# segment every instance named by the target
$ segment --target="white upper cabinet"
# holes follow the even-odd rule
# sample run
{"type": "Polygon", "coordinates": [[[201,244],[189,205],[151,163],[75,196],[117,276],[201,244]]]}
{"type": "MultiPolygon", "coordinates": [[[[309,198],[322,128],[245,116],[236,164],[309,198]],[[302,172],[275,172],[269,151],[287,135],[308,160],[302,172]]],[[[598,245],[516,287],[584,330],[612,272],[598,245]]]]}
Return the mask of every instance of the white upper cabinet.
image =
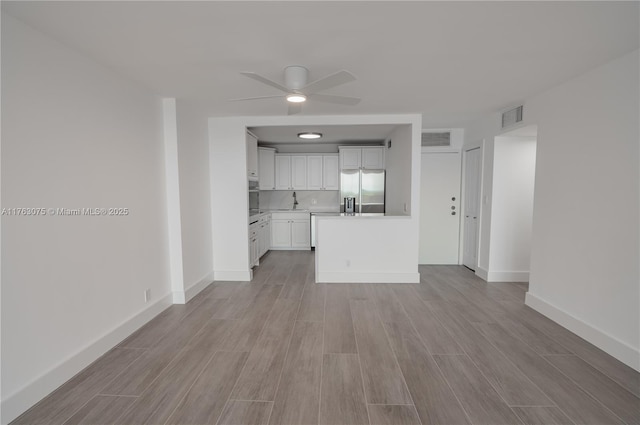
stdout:
{"type": "Polygon", "coordinates": [[[292,190],[291,181],[291,156],[287,155],[275,155],[275,190],[292,190]]]}
{"type": "Polygon", "coordinates": [[[330,155],[323,155],[323,190],[339,190],[339,155],[335,154],[330,155]]]}
{"type": "Polygon", "coordinates": [[[385,169],[384,156],[384,147],[372,147],[362,148],[361,163],[361,167],[364,169],[385,169]]]}
{"type": "Polygon", "coordinates": [[[247,166],[248,178],[251,180],[258,180],[258,140],[252,133],[248,132],[246,133],[247,153],[247,166]]]}
{"type": "Polygon", "coordinates": [[[375,147],[365,147],[361,148],[353,147],[339,147],[340,157],[340,169],[385,169],[384,158],[384,146],[375,147]]]}
{"type": "Polygon", "coordinates": [[[275,149],[271,148],[266,148],[260,147],[258,150],[259,190],[276,190],[275,181],[275,149]]]}
{"type": "Polygon", "coordinates": [[[340,169],[359,169],[361,166],[361,148],[339,148],[340,155],[340,169]]]}
{"type": "Polygon", "coordinates": [[[307,156],[307,190],[322,190],[324,186],[323,185],[323,155],[307,156]]]}
{"type": "Polygon", "coordinates": [[[307,156],[307,190],[339,190],[339,156],[336,154],[320,154],[318,155],[311,155],[307,156]]]}
{"type": "Polygon", "coordinates": [[[284,155],[275,155],[275,186],[276,190],[306,190],[307,186],[307,159],[306,155],[284,155]]]}
{"type": "Polygon", "coordinates": [[[307,190],[307,156],[294,155],[296,156],[291,156],[291,189],[296,190],[307,190]]]}
{"type": "MultiPolygon", "coordinates": [[[[275,154],[275,190],[339,190],[339,154],[314,154],[304,155],[282,154],[275,154]]],[[[270,190],[266,186],[264,190],[270,190]]]]}

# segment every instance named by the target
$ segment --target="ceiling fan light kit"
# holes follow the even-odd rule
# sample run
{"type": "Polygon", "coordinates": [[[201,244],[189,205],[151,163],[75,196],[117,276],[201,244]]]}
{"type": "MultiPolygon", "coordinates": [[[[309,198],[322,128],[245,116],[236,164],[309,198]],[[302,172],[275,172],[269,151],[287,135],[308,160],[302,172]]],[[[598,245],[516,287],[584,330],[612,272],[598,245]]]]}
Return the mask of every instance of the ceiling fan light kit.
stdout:
{"type": "Polygon", "coordinates": [[[305,102],[307,98],[305,95],[301,94],[294,93],[286,96],[286,100],[289,102],[294,103],[300,103],[305,102]]]}
{"type": "Polygon", "coordinates": [[[360,102],[360,98],[328,94],[321,94],[320,92],[356,80],[354,76],[345,69],[307,84],[309,70],[302,66],[295,65],[284,68],[284,85],[252,72],[240,72],[245,76],[277,89],[285,93],[285,95],[265,96],[237,99],[231,99],[234,101],[252,100],[279,97],[283,97],[289,102],[288,115],[300,113],[302,109],[302,103],[309,99],[310,100],[352,106],[360,102]]]}

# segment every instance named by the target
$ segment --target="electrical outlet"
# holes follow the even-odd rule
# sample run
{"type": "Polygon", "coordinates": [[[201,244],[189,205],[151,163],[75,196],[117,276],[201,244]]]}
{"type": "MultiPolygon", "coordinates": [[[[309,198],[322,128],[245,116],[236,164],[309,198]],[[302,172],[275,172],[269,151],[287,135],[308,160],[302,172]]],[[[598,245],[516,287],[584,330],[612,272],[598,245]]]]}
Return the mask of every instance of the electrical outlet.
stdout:
{"type": "Polygon", "coordinates": [[[350,267],[351,262],[350,261],[348,258],[345,262],[346,263],[346,267],[350,267]]]}
{"type": "Polygon", "coordinates": [[[146,289],[144,292],[144,299],[145,303],[148,303],[150,301],[151,297],[151,291],[150,289],[146,289]]]}

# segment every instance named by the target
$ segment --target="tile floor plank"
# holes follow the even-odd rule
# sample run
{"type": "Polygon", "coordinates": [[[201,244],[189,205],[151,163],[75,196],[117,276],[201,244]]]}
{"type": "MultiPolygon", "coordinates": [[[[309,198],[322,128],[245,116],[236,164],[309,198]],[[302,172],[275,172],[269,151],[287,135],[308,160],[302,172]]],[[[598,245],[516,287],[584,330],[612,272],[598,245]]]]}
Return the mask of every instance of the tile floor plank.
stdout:
{"type": "Polygon", "coordinates": [[[421,425],[420,419],[418,418],[414,405],[368,405],[368,409],[371,425],[421,425]]]}
{"type": "Polygon", "coordinates": [[[553,405],[552,401],[521,371],[499,350],[476,329],[461,316],[465,314],[450,303],[432,302],[425,302],[428,306],[453,335],[471,359],[506,402],[510,405],[553,405]]]}
{"type": "Polygon", "coordinates": [[[409,318],[406,313],[405,309],[395,295],[392,288],[395,285],[377,284],[372,284],[367,287],[367,290],[371,300],[375,303],[377,312],[382,322],[410,322],[409,318]]]}
{"type": "Polygon", "coordinates": [[[230,400],[225,409],[218,423],[220,425],[268,425],[269,416],[272,406],[272,402],[254,401],[246,401],[230,400]]]}
{"type": "Polygon", "coordinates": [[[114,348],[108,352],[46,397],[11,423],[18,425],[30,425],[50,423],[62,423],[66,420],[96,395],[106,382],[110,381],[143,355],[147,351],[140,349],[114,348]]]}
{"type": "Polygon", "coordinates": [[[158,376],[142,394],[116,422],[123,425],[134,424],[162,424],[166,421],[213,356],[213,353],[206,344],[194,344],[179,353],[167,368],[162,372],[158,376]]]}
{"type": "Polygon", "coordinates": [[[262,332],[250,353],[244,368],[230,398],[238,400],[273,401],[293,329],[298,308],[299,302],[285,299],[278,299],[275,304],[262,332]]]}
{"type": "Polygon", "coordinates": [[[296,300],[300,300],[302,296],[307,275],[307,266],[303,264],[295,264],[292,268],[292,270],[285,282],[281,292],[278,298],[283,298],[296,300]]]}
{"type": "Polygon", "coordinates": [[[136,397],[110,396],[95,396],[62,425],[70,425],[91,424],[95,425],[108,424],[114,424],[121,412],[127,409],[136,401],[136,397]]]}
{"type": "Polygon", "coordinates": [[[406,286],[395,288],[394,293],[400,301],[421,338],[423,342],[431,354],[462,354],[464,351],[452,336],[425,305],[413,288],[406,286]]]}
{"type": "Polygon", "coordinates": [[[619,424],[623,423],[619,418],[599,402],[585,392],[572,381],[561,373],[554,367],[525,344],[496,324],[481,324],[476,325],[487,338],[498,348],[521,370],[551,398],[571,420],[577,423],[597,425],[608,424],[619,424]]]}
{"type": "Polygon", "coordinates": [[[305,322],[297,321],[294,330],[276,395],[270,420],[270,424],[281,425],[317,424],[318,418],[321,367],[322,367],[322,341],[323,325],[319,322],[305,322]]]}
{"type": "Polygon", "coordinates": [[[497,424],[512,425],[517,424],[521,422],[466,355],[446,356],[435,354],[434,358],[449,384],[457,396],[471,420],[473,424],[499,425],[497,424]]]}
{"type": "Polygon", "coordinates": [[[558,324],[522,303],[505,303],[503,307],[508,310],[522,321],[546,334],[565,347],[574,354],[580,357],[618,383],[636,396],[640,397],[640,372],[636,371],[558,324]]]}
{"type": "Polygon", "coordinates": [[[432,357],[421,342],[416,332],[404,322],[384,323],[393,349],[413,400],[422,424],[436,425],[461,424],[471,424],[458,400],[446,381],[432,357]]]}
{"type": "Polygon", "coordinates": [[[545,359],[556,367],[561,372],[572,380],[584,390],[616,414],[628,424],[632,424],[636,425],[640,424],[640,399],[619,385],[601,372],[591,366],[583,360],[575,356],[546,356],[545,359]]]}
{"type": "Polygon", "coordinates": [[[319,425],[368,425],[369,421],[362,383],[362,378],[358,356],[353,354],[323,354],[322,377],[321,402],[319,417],[319,425]]]}
{"type": "Polygon", "coordinates": [[[355,337],[349,304],[349,291],[347,286],[338,284],[327,284],[326,289],[325,319],[324,338],[324,353],[357,353],[355,337]]]}
{"type": "Polygon", "coordinates": [[[512,407],[512,409],[515,413],[525,425],[572,425],[574,424],[559,408],[550,406],[533,406],[531,407],[512,407]]]}
{"type": "Polygon", "coordinates": [[[376,305],[371,301],[352,300],[350,303],[358,350],[362,368],[364,387],[367,402],[373,404],[412,404],[412,400],[405,383],[403,376],[385,333],[383,326],[376,313],[376,305]]]}
{"type": "Polygon", "coordinates": [[[216,424],[224,408],[226,402],[248,357],[248,353],[222,351],[216,353],[176,408],[167,421],[167,425],[192,424],[216,424]]]}
{"type": "Polygon", "coordinates": [[[178,326],[157,345],[143,354],[137,361],[133,363],[112,381],[108,383],[99,393],[104,395],[140,396],[144,391],[171,362],[188,343],[200,330],[211,316],[211,312],[228,301],[223,299],[210,299],[200,304],[202,308],[196,309],[181,321],[178,326]]]}
{"type": "Polygon", "coordinates": [[[306,283],[304,289],[297,320],[310,321],[324,321],[324,309],[326,286],[326,284],[306,283]]]}

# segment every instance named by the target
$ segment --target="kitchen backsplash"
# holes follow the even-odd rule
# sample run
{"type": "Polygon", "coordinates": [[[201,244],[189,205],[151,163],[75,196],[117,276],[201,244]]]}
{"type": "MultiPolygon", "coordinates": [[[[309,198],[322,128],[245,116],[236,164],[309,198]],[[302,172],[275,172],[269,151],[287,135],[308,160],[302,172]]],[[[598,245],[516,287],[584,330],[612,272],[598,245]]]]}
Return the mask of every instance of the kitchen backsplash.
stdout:
{"type": "MultiPolygon", "coordinates": [[[[339,191],[295,191],[298,204],[296,209],[307,209],[313,211],[339,211],[339,191]]],[[[294,191],[260,191],[260,209],[264,210],[287,209],[292,209],[294,200],[292,195],[294,191]]]]}

